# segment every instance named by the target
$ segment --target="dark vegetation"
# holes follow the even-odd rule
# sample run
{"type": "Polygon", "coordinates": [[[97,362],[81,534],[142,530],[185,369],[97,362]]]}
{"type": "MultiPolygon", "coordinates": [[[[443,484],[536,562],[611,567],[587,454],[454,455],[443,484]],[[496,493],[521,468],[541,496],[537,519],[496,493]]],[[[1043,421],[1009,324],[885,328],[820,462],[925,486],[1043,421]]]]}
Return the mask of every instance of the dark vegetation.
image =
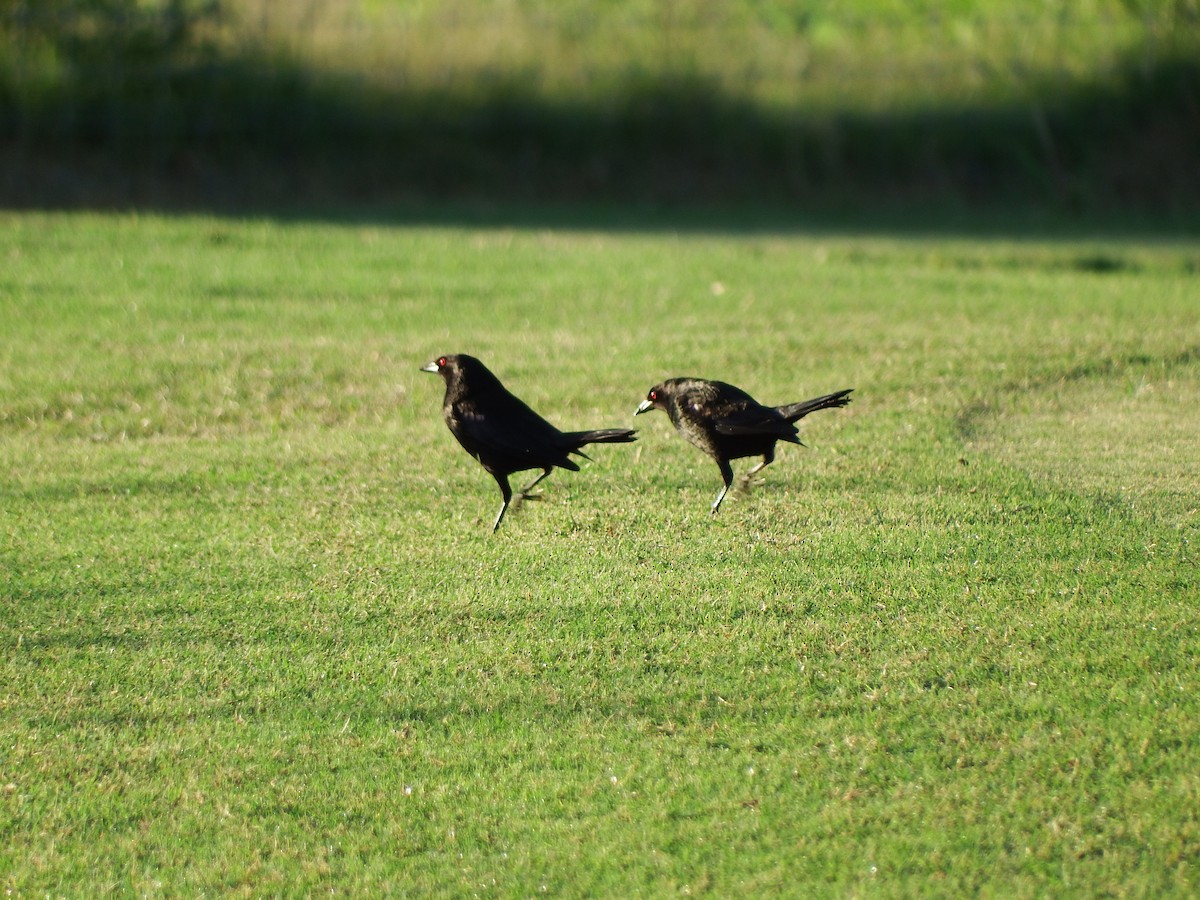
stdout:
{"type": "Polygon", "coordinates": [[[526,67],[475,72],[457,79],[377,78],[342,67],[317,67],[277,42],[245,39],[229,0],[170,0],[149,4],[126,0],[0,0],[0,45],[10,51],[0,69],[0,202],[9,208],[91,206],[237,207],[476,200],[503,202],[581,201],[695,206],[735,202],[828,209],[921,204],[957,207],[1036,207],[1068,212],[1121,211],[1187,216],[1200,208],[1200,11],[1190,0],[1174,0],[1168,23],[1148,45],[1125,48],[1105,70],[1083,78],[1043,72],[1023,73],[1020,89],[988,98],[948,94],[895,104],[770,103],[734,88],[699,65],[630,68],[591,91],[547,91],[526,67]]]}

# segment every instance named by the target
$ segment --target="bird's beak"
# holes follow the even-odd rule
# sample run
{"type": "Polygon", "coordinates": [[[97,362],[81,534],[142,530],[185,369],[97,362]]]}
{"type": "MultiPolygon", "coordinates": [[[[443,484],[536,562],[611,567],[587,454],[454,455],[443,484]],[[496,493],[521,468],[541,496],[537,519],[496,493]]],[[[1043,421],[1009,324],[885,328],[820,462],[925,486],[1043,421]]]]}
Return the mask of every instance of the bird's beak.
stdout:
{"type": "Polygon", "coordinates": [[[638,415],[648,411],[654,408],[654,403],[648,399],[647,399],[642,401],[642,402],[635,411],[634,416],[638,415]]]}
{"type": "Polygon", "coordinates": [[[440,369],[435,361],[427,363],[425,366],[421,367],[420,371],[433,373],[437,373],[440,369]]]}

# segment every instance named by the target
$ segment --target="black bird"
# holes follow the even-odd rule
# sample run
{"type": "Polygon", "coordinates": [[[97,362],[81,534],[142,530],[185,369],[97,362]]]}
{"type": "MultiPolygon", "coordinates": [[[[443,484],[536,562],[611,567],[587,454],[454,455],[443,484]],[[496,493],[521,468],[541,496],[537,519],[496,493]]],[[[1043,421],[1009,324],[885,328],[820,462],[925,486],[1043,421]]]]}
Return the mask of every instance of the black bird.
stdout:
{"type": "Polygon", "coordinates": [[[422,371],[440,374],[446,385],[443,407],[443,417],[449,429],[462,446],[495,478],[502,492],[503,502],[492,528],[493,533],[497,530],[514,496],[507,479],[513,472],[540,468],[543,472],[517,495],[517,501],[527,498],[530,490],[556,467],[577,471],[580,467],[567,455],[573,453],[589,459],[580,449],[586,444],[628,442],[636,439],[633,429],[607,429],[571,432],[561,432],[506,389],[495,375],[473,356],[460,354],[442,356],[422,367],[422,371]]]}
{"type": "Polygon", "coordinates": [[[742,390],[727,383],[696,378],[673,378],[652,387],[634,415],[658,408],[666,411],[677,430],[692,444],[710,455],[718,463],[724,483],[710,510],[715,515],[734,479],[730,459],[762,455],[762,460],[745,475],[746,482],[774,459],[776,441],[780,440],[801,444],[795,422],[813,411],[844,406],[850,402],[849,389],[804,401],[777,407],[763,406],[742,390]]]}

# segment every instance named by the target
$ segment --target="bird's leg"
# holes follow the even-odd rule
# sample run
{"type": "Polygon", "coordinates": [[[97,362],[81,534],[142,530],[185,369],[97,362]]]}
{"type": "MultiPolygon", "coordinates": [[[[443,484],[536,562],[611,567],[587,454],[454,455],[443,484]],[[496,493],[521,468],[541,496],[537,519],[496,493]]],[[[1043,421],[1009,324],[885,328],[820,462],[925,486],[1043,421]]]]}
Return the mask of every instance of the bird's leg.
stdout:
{"type": "Polygon", "coordinates": [[[547,467],[537,478],[516,494],[516,504],[524,500],[541,500],[540,495],[530,495],[529,492],[538,483],[546,477],[551,474],[553,467],[547,467]]]}
{"type": "Polygon", "coordinates": [[[773,447],[765,453],[761,462],[756,465],[743,476],[742,482],[743,486],[747,489],[751,486],[751,482],[754,476],[769,464],[774,461],[774,449],[773,447]]]}
{"type": "Polygon", "coordinates": [[[492,534],[497,531],[508,508],[512,497],[512,492],[507,480],[507,476],[494,473],[492,474],[500,487],[503,497],[503,501],[492,527],[492,534]]]}
{"type": "Polygon", "coordinates": [[[732,469],[728,461],[723,460],[718,461],[724,483],[723,486],[711,507],[711,514],[715,515],[733,481],[733,474],[732,469]]]}

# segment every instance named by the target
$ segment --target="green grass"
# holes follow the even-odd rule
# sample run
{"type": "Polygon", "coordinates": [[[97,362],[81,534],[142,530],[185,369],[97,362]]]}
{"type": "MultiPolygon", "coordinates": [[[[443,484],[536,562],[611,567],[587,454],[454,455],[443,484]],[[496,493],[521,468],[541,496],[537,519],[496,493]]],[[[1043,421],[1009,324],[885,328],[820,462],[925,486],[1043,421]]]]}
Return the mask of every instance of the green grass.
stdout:
{"type": "Polygon", "coordinates": [[[1200,722],[1196,543],[1200,529],[1200,319],[1195,241],[966,238],[825,232],[740,232],[320,222],[82,215],[4,215],[0,299],[0,884],[15,895],[393,893],[449,895],[1191,895],[1200,859],[1200,722]],[[599,447],[580,473],[557,472],[491,536],[499,492],[440,423],[441,383],[417,366],[449,350],[477,353],[521,396],[564,428],[624,425],[651,383],[681,373],[724,378],[778,403],[852,385],[856,402],[805,423],[806,448],[786,446],[755,491],[729,496],[716,520],[708,515],[719,473],[657,414],[640,418],[637,444],[599,447]]]}
{"type": "Polygon", "coordinates": [[[970,98],[993,101],[1025,95],[1041,78],[1091,78],[1109,69],[1129,52],[1164,47],[1196,27],[1195,3],[1139,4],[1101,0],[1084,7],[1068,2],[969,0],[957,3],[868,1],[831,5],[805,0],[760,0],[713,4],[698,0],[678,0],[665,4],[623,0],[600,7],[585,0],[527,0],[503,4],[458,0],[437,3],[354,0],[310,9],[268,0],[227,1],[225,41],[250,41],[287,50],[315,68],[333,73],[354,72],[367,82],[411,88],[412,84],[484,92],[489,80],[513,81],[550,100],[608,96],[628,82],[657,78],[696,78],[713,89],[771,104],[886,109],[902,104],[970,98]]]}

